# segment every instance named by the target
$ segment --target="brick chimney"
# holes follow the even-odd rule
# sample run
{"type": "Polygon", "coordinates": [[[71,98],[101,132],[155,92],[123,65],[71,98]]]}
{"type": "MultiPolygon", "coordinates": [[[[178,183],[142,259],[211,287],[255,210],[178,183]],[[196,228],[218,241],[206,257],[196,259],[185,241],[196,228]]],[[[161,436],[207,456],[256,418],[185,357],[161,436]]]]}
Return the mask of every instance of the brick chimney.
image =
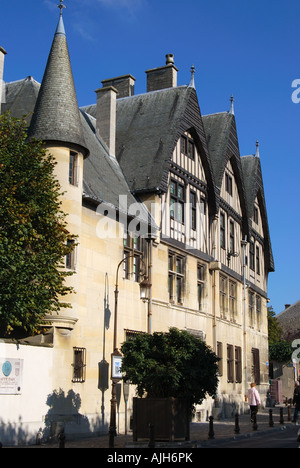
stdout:
{"type": "Polygon", "coordinates": [[[151,69],[146,71],[147,77],[147,92],[159,90],[173,87],[177,87],[177,74],[178,70],[174,64],[174,58],[173,54],[166,54],[166,65],[162,67],[151,69]]]}
{"type": "Polygon", "coordinates": [[[136,80],[132,75],[128,74],[126,75],[125,75],[114,78],[104,80],[101,82],[103,86],[103,87],[112,86],[117,89],[118,93],[117,97],[118,99],[126,97],[129,97],[134,95],[135,82],[136,80]]]}
{"type": "Polygon", "coordinates": [[[96,127],[100,135],[108,147],[111,155],[115,156],[116,138],[116,100],[118,91],[115,87],[111,86],[106,86],[95,91],[97,95],[96,120],[96,127]]]}
{"type": "Polygon", "coordinates": [[[4,97],[5,99],[4,92],[3,74],[4,72],[4,58],[7,53],[0,45],[0,113],[1,115],[1,110],[2,102],[4,102],[4,97]],[[2,95],[3,92],[3,97],[2,95]]]}

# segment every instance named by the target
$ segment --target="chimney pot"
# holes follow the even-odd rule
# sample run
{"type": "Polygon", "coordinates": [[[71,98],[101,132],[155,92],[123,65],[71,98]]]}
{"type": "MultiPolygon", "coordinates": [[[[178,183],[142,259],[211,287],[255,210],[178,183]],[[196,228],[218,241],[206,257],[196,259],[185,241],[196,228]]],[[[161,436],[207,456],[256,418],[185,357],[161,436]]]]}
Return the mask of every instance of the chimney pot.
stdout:
{"type": "Polygon", "coordinates": [[[167,54],[166,57],[166,65],[170,64],[174,64],[174,55],[172,54],[167,54]]]}

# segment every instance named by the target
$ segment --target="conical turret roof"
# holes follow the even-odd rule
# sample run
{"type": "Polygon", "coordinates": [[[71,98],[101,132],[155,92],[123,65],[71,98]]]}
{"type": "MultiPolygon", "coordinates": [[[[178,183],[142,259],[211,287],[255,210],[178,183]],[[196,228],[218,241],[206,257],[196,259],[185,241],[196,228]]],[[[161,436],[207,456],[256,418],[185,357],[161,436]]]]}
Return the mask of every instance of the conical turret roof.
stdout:
{"type": "Polygon", "coordinates": [[[42,140],[46,142],[63,143],[67,145],[76,146],[86,157],[89,153],[84,139],[79,110],[75,89],[68,48],[62,14],[60,14],[58,25],[54,37],[47,64],[38,97],[28,133],[29,138],[33,137],[42,140]]]}

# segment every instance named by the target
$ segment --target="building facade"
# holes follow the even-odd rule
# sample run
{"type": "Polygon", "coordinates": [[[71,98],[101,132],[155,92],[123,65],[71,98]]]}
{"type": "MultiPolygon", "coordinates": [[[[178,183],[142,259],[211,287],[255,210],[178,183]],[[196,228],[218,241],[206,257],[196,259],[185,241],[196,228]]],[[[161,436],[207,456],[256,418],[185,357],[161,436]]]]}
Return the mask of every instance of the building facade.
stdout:
{"type": "MultiPolygon", "coordinates": [[[[47,149],[57,160],[56,175],[61,185],[63,209],[68,215],[68,230],[79,237],[73,254],[66,258],[66,268],[74,272],[68,279],[77,292],[66,299],[72,306],[57,316],[45,316],[46,335],[40,338],[39,346],[47,346],[51,357],[47,380],[47,389],[35,397],[50,403],[46,412],[44,403],[34,421],[24,416],[28,433],[35,434],[41,429],[47,437],[63,426],[68,434],[106,433],[109,425],[111,392],[111,353],[137,333],[165,332],[172,326],[188,331],[206,341],[219,357],[219,386],[216,400],[208,399],[197,409],[195,419],[204,421],[209,414],[221,417],[246,410],[245,395],[250,382],[256,382],[264,400],[268,387],[267,279],[274,269],[259,153],[247,156],[240,156],[233,105],[228,111],[202,117],[193,78],[187,86],[177,86],[177,69],[172,55],[167,55],[165,66],[147,70],[147,93],[134,95],[134,76],[128,75],[104,80],[96,93],[94,105],[78,108],[63,19],[61,14],[41,85],[31,77],[2,85],[2,112],[9,111],[17,117],[30,113],[28,135],[43,140],[47,149]],[[114,330],[117,297],[117,326],[114,330]]],[[[134,388],[130,388],[125,405],[121,380],[117,386],[117,428],[124,433],[126,420],[129,428],[134,388]]],[[[17,421],[22,409],[18,407],[19,414],[5,416],[0,426],[4,428],[10,418],[17,421]]],[[[38,354],[36,338],[25,342],[38,354]]],[[[4,63],[5,50],[0,47],[0,64],[4,63]]],[[[0,402],[9,396],[0,393],[0,402]]],[[[21,395],[9,395],[10,399],[18,399],[21,395]]]]}

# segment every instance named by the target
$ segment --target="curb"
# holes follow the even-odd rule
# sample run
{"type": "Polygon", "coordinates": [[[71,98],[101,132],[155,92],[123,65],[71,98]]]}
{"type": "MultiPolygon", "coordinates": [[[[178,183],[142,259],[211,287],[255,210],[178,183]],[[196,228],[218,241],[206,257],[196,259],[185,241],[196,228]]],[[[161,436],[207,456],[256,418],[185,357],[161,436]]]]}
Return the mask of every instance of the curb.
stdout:
{"type": "Polygon", "coordinates": [[[288,429],[293,427],[294,426],[289,426],[281,425],[281,426],[268,429],[254,431],[250,433],[240,434],[232,436],[225,438],[209,440],[205,441],[197,442],[197,448],[207,448],[212,447],[216,445],[220,445],[235,441],[236,441],[248,438],[257,437],[263,435],[269,434],[275,432],[283,431],[288,430],[288,429]]]}

